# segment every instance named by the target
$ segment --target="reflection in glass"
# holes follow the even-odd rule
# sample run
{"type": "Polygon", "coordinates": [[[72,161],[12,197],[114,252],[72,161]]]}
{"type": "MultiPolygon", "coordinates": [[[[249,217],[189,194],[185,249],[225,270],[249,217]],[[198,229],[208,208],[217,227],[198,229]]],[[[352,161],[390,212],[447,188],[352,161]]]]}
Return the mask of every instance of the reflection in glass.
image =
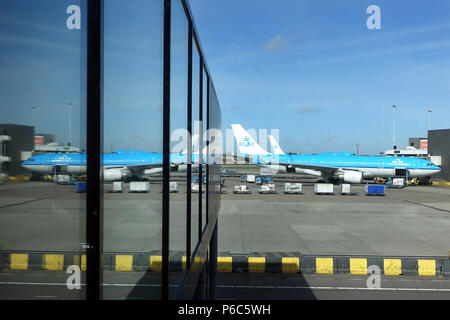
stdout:
{"type": "MultiPolygon", "coordinates": [[[[109,253],[121,253],[128,256],[133,255],[134,266],[139,262],[148,265],[151,258],[161,256],[162,204],[162,68],[162,1],[150,1],[141,0],[130,2],[118,0],[105,1],[104,26],[104,214],[104,252],[109,253]]],[[[160,288],[155,287],[147,290],[146,297],[160,299],[160,288]]],[[[133,289],[127,298],[136,298],[137,294],[133,289]]],[[[105,274],[105,283],[108,279],[108,274],[105,274]]]]}
{"type": "MultiPolygon", "coordinates": [[[[85,271],[85,195],[82,191],[85,185],[86,113],[86,89],[83,85],[86,81],[86,1],[77,1],[75,7],[72,1],[64,0],[58,1],[46,0],[34,1],[31,7],[29,2],[10,0],[4,0],[1,4],[0,27],[0,95],[2,99],[0,126],[0,260],[7,262],[6,268],[11,271],[10,280],[14,282],[30,282],[30,277],[42,283],[42,270],[64,271],[73,264],[85,271]]],[[[22,286],[9,286],[9,290],[0,291],[0,299],[40,299],[44,296],[54,296],[56,291],[46,285],[33,285],[34,290],[24,290],[22,286]]],[[[60,299],[85,299],[85,290],[82,286],[79,290],[58,290],[60,299]]],[[[86,283],[82,272],[79,284],[86,283]]],[[[54,280],[51,273],[50,282],[54,280]]]]}
{"type": "MultiPolygon", "coordinates": [[[[169,252],[172,262],[177,256],[177,259],[183,259],[182,265],[184,269],[186,258],[186,225],[187,203],[186,190],[187,176],[186,172],[187,168],[187,156],[188,152],[187,137],[187,100],[188,78],[188,35],[189,27],[183,7],[180,1],[176,1],[172,3],[171,32],[171,115],[170,119],[171,135],[171,143],[170,148],[171,152],[170,195],[170,228],[169,252]]],[[[173,285],[179,285],[181,279],[174,274],[169,277],[169,282],[173,285]]],[[[173,296],[176,290],[170,289],[173,296]]]]}

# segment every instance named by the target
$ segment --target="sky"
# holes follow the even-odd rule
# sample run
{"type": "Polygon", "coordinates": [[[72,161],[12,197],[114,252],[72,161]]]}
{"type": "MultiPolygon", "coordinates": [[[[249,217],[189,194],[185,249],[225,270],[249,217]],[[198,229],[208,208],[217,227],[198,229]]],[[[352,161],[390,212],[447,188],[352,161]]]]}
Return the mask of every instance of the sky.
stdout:
{"type": "MultiPolygon", "coordinates": [[[[397,106],[397,146],[406,147],[409,137],[423,137],[427,135],[428,109],[432,110],[431,129],[450,129],[450,3],[442,0],[420,1],[369,1],[357,0],[337,1],[247,0],[243,1],[189,0],[208,67],[212,77],[222,111],[222,129],[230,129],[233,122],[250,129],[278,129],[280,144],[284,151],[305,153],[335,151],[355,151],[358,142],[362,154],[376,154],[392,147],[393,125],[393,104],[397,106]],[[381,30],[368,30],[366,22],[370,15],[365,10],[374,3],[381,8],[381,30]]],[[[36,126],[36,133],[54,133],[58,143],[65,144],[71,139],[73,145],[85,147],[85,82],[86,0],[35,0],[32,5],[26,1],[3,0],[0,15],[0,123],[16,123],[36,126]],[[73,3],[81,7],[81,30],[70,30],[65,26],[69,15],[65,10],[73,3]]],[[[110,0],[105,2],[103,103],[104,107],[104,139],[105,151],[116,149],[135,149],[149,151],[161,151],[162,103],[162,23],[163,11],[161,1],[133,0],[110,0]]],[[[171,125],[174,130],[186,125],[187,25],[180,2],[173,0],[172,46],[171,125]]],[[[194,78],[199,78],[199,58],[194,54],[194,78]]],[[[198,94],[193,94],[193,114],[198,117],[198,94]]],[[[198,84],[194,81],[194,92],[199,92],[198,84]]]]}
{"type": "Polygon", "coordinates": [[[280,144],[284,151],[297,152],[354,151],[358,142],[362,154],[377,154],[393,146],[393,105],[397,105],[396,144],[400,147],[407,147],[409,137],[427,137],[428,109],[432,110],[431,129],[450,128],[450,2],[437,0],[427,1],[364,1],[360,0],[332,1],[253,0],[237,1],[190,0],[190,4],[209,68],[213,78],[222,110],[223,128],[229,128],[231,123],[240,123],[246,128],[279,129],[280,144]],[[370,5],[380,6],[381,30],[368,30],[366,21],[372,15],[365,12],[370,5]]]}

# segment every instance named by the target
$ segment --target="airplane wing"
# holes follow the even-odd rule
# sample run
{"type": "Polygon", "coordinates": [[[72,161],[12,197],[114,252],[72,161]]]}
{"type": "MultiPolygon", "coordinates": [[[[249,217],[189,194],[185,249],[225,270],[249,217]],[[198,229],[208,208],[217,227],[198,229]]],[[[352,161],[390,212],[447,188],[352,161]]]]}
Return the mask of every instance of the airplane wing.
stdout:
{"type": "Polygon", "coordinates": [[[332,177],[342,170],[336,167],[323,166],[319,165],[296,164],[288,163],[271,163],[266,161],[260,157],[257,159],[265,166],[273,167],[274,166],[282,166],[286,167],[289,172],[291,168],[294,172],[296,168],[301,170],[297,170],[303,173],[317,176],[328,177],[332,177]]]}
{"type": "Polygon", "coordinates": [[[146,174],[153,174],[162,172],[162,170],[163,164],[159,163],[155,163],[157,164],[141,164],[121,166],[122,165],[112,166],[107,166],[109,167],[104,169],[107,170],[119,169],[123,172],[130,174],[134,176],[138,176],[146,174]]]}

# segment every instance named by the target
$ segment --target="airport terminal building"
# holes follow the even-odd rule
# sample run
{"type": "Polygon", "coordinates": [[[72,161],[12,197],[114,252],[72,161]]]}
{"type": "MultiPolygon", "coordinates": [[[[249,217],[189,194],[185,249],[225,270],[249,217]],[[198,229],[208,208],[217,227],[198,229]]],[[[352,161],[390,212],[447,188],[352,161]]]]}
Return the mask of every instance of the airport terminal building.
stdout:
{"type": "Polygon", "coordinates": [[[442,168],[442,170],[438,175],[433,176],[433,180],[450,181],[450,150],[448,147],[450,139],[450,129],[444,129],[440,130],[430,130],[428,133],[428,151],[430,158],[434,163],[442,168]]]}

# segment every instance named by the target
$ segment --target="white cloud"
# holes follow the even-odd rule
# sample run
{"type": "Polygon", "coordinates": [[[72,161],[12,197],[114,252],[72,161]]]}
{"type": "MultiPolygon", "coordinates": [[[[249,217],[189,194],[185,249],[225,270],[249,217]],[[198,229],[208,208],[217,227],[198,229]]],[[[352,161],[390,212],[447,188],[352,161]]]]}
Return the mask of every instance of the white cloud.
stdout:
{"type": "Polygon", "coordinates": [[[278,35],[273,39],[269,40],[265,45],[266,52],[267,51],[274,51],[279,50],[285,47],[287,43],[285,38],[283,36],[279,35],[278,35]]]}
{"type": "Polygon", "coordinates": [[[300,108],[298,111],[298,113],[303,114],[312,113],[318,111],[316,107],[311,106],[307,106],[307,107],[300,108]]]}

